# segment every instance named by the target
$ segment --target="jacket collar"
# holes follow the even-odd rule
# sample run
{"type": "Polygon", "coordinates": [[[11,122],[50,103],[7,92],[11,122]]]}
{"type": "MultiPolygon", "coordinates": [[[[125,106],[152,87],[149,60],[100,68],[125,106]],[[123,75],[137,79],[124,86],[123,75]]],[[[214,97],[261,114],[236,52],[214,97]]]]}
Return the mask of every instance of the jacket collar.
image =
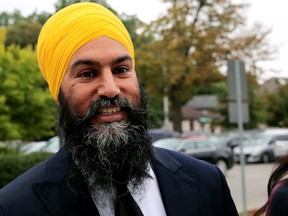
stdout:
{"type": "Polygon", "coordinates": [[[152,165],[157,178],[163,202],[167,215],[167,216],[180,215],[187,215],[191,216],[195,215],[199,215],[199,205],[197,195],[198,193],[196,181],[194,177],[195,175],[193,169],[186,170],[185,166],[179,161],[174,157],[172,156],[172,152],[158,148],[153,148],[154,155],[152,165]],[[189,208],[186,207],[189,199],[189,208]]]}
{"type": "Polygon", "coordinates": [[[38,197],[46,208],[47,208],[51,215],[56,216],[60,216],[67,215],[72,216],[81,215],[90,216],[94,215],[99,216],[97,209],[94,204],[88,191],[86,191],[87,196],[80,197],[75,194],[69,187],[67,180],[67,172],[69,169],[69,157],[64,149],[60,149],[52,158],[47,161],[46,172],[45,177],[42,182],[34,183],[32,186],[33,191],[38,197]],[[57,197],[61,197],[61,199],[57,199],[57,197]]]}

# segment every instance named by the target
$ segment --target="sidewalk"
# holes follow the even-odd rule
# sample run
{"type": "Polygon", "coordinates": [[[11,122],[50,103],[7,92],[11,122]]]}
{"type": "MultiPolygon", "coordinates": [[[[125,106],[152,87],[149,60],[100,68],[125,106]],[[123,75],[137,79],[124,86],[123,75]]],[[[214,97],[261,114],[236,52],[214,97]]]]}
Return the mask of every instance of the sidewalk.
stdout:
{"type": "MultiPolygon", "coordinates": [[[[246,205],[247,211],[251,210],[255,210],[261,207],[267,200],[267,191],[266,187],[274,164],[270,163],[268,164],[249,164],[245,165],[244,169],[245,173],[246,201],[246,205]]],[[[232,169],[228,171],[228,175],[226,177],[232,196],[239,213],[243,211],[244,207],[243,202],[242,177],[241,174],[242,174],[240,165],[236,164],[232,169]]]]}

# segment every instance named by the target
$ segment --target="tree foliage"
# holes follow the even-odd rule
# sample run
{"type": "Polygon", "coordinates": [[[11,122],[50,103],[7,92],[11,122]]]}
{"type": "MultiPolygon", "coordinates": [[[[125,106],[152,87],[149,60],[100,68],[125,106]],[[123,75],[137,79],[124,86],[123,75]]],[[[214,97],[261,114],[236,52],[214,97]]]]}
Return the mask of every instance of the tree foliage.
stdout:
{"type": "Polygon", "coordinates": [[[24,19],[26,19],[20,14],[22,13],[18,10],[16,10],[12,13],[10,13],[4,12],[0,13],[0,26],[8,26],[12,24],[16,23],[23,20],[24,19]]]}
{"type": "Polygon", "coordinates": [[[267,114],[268,118],[266,123],[271,126],[278,127],[288,127],[288,100],[287,102],[288,94],[288,82],[284,84],[279,83],[277,91],[274,92],[266,95],[267,105],[267,114]]]}
{"type": "Polygon", "coordinates": [[[0,53],[0,123],[0,140],[11,140],[15,139],[30,140],[38,140],[43,138],[52,136],[54,133],[54,124],[55,106],[46,84],[39,71],[35,52],[30,48],[21,49],[17,46],[10,46],[5,52],[5,50],[0,53]]]}
{"type": "Polygon", "coordinates": [[[168,95],[171,104],[172,118],[175,130],[181,131],[181,107],[186,101],[192,97],[197,88],[215,82],[222,81],[225,77],[220,73],[221,69],[226,63],[226,59],[240,59],[246,61],[250,72],[256,74],[257,62],[268,58],[272,51],[268,49],[265,41],[268,31],[263,31],[259,25],[256,31],[244,31],[245,17],[243,11],[247,5],[239,4],[234,4],[229,0],[206,1],[188,0],[166,0],[171,6],[165,15],[147,25],[140,37],[145,38],[153,38],[153,42],[144,44],[137,51],[137,70],[142,72],[138,73],[148,92],[159,96],[168,95]]]}
{"type": "Polygon", "coordinates": [[[42,27],[41,23],[28,21],[23,20],[23,21],[16,22],[16,23],[7,27],[7,38],[5,42],[5,46],[7,47],[13,44],[17,44],[18,45],[22,48],[32,45],[33,49],[34,49],[37,43],[38,36],[42,27]]]}
{"type": "Polygon", "coordinates": [[[65,7],[75,3],[82,2],[93,2],[98,3],[102,5],[104,5],[108,8],[110,9],[110,7],[107,3],[106,0],[58,0],[58,2],[56,2],[55,7],[56,11],[57,11],[65,7]]]}

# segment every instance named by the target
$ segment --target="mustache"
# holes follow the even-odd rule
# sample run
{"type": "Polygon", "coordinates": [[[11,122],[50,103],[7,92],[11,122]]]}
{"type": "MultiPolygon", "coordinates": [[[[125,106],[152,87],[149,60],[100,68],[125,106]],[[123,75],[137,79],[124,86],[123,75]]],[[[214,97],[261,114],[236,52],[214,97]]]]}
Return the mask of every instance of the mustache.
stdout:
{"type": "Polygon", "coordinates": [[[120,109],[124,109],[129,112],[130,112],[136,109],[128,100],[120,96],[115,96],[117,97],[111,98],[103,97],[96,99],[91,102],[87,111],[80,119],[79,117],[78,123],[80,124],[84,122],[89,121],[90,118],[99,113],[104,108],[106,108],[110,106],[118,106],[122,108],[120,109]]]}

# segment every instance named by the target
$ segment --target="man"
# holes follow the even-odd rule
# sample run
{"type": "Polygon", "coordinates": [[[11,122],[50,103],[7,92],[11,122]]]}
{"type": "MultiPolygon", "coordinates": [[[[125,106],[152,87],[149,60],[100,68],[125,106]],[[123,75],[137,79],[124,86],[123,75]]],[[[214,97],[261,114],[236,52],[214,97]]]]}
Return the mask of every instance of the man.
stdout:
{"type": "Polygon", "coordinates": [[[147,133],[147,111],[145,95],[138,84],[135,68],[134,50],[129,34],[119,19],[111,12],[102,6],[94,3],[77,3],[59,11],[46,22],[39,36],[37,52],[40,69],[59,108],[59,131],[63,147],[51,158],[28,171],[0,190],[0,215],[10,216],[81,215],[92,215],[109,216],[113,215],[178,216],[231,216],[238,215],[224,176],[219,169],[212,165],[168,150],[152,148],[147,133]]]}

